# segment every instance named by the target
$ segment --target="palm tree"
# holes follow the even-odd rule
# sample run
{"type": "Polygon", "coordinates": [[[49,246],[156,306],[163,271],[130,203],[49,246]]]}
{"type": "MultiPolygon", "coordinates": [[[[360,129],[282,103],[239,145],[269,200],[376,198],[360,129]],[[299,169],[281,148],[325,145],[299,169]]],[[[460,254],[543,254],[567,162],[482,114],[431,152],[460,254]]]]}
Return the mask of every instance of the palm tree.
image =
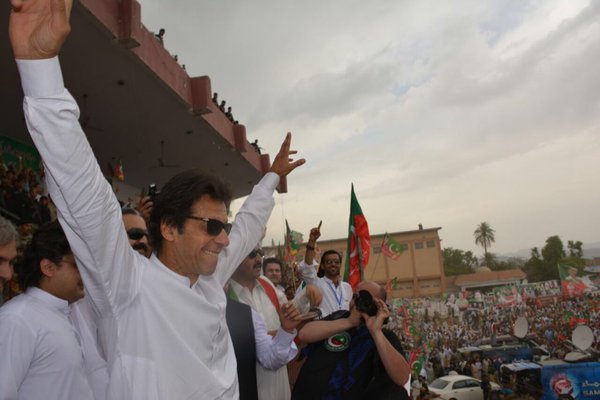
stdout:
{"type": "Polygon", "coordinates": [[[476,245],[482,246],[484,249],[484,259],[488,260],[487,257],[488,252],[487,251],[488,247],[491,247],[491,244],[495,242],[495,232],[487,222],[481,222],[477,227],[474,233],[475,241],[476,245]]]}

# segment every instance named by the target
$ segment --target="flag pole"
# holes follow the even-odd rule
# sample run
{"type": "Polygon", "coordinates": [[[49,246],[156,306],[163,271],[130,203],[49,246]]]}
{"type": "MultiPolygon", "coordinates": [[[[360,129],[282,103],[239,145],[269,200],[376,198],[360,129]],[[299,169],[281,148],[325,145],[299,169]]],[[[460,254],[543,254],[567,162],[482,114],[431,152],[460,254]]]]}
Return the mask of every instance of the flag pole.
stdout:
{"type": "Polygon", "coordinates": [[[364,277],[363,258],[362,249],[360,239],[357,232],[355,230],[355,239],[357,247],[358,263],[359,270],[360,274],[360,282],[364,282],[364,277]]]}

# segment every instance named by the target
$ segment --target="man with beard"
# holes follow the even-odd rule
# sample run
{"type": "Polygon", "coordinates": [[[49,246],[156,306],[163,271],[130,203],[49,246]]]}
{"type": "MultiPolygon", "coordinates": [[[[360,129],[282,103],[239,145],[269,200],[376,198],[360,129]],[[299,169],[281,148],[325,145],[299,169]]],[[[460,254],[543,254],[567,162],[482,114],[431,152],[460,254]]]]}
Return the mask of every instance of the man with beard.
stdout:
{"type": "Polygon", "coordinates": [[[77,264],[66,237],[58,222],[53,222],[38,229],[25,251],[24,262],[17,264],[17,272],[21,285],[26,291],[5,304],[0,310],[0,353],[2,357],[0,364],[0,399],[63,400],[94,400],[93,394],[87,378],[84,353],[70,317],[70,305],[84,296],[84,288],[77,264]]]}
{"type": "MultiPolygon", "coordinates": [[[[229,284],[229,297],[247,305],[260,314],[265,323],[266,329],[270,334],[275,334],[281,326],[279,314],[279,310],[283,307],[287,300],[284,294],[278,291],[268,279],[261,275],[263,252],[258,245],[242,262],[233,274],[229,284]]],[[[257,377],[258,398],[262,400],[285,400],[291,398],[287,369],[285,365],[275,370],[267,370],[259,362],[256,366],[257,377]]]]}
{"type": "Polygon", "coordinates": [[[322,293],[323,297],[320,307],[323,316],[326,316],[336,311],[343,310],[349,310],[350,302],[352,298],[352,288],[348,283],[341,280],[340,271],[342,263],[342,255],[335,250],[328,250],[324,252],[321,258],[320,267],[324,273],[324,277],[318,277],[316,268],[317,264],[315,260],[315,248],[317,239],[320,237],[320,223],[319,226],[311,229],[304,260],[300,263],[299,268],[306,284],[313,284],[317,286],[322,293]]]}

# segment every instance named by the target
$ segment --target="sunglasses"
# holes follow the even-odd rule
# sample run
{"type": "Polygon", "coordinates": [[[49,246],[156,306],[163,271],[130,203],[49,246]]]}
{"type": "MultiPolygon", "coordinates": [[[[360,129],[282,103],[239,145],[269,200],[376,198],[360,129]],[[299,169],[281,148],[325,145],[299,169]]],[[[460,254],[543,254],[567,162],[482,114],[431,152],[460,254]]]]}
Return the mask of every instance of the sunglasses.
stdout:
{"type": "Polygon", "coordinates": [[[186,218],[201,221],[206,223],[206,229],[207,233],[211,236],[218,236],[223,229],[227,235],[229,234],[232,228],[232,223],[225,223],[219,220],[203,217],[193,216],[189,216],[186,218]]]}
{"type": "Polygon", "coordinates": [[[260,249],[256,249],[258,250],[253,250],[253,251],[249,253],[248,258],[253,259],[258,255],[261,257],[265,256],[264,255],[263,251],[260,249]]]}
{"type": "Polygon", "coordinates": [[[146,230],[139,228],[132,228],[128,230],[127,229],[127,234],[130,240],[139,240],[143,238],[144,236],[148,238],[149,236],[148,232],[146,230]]]}

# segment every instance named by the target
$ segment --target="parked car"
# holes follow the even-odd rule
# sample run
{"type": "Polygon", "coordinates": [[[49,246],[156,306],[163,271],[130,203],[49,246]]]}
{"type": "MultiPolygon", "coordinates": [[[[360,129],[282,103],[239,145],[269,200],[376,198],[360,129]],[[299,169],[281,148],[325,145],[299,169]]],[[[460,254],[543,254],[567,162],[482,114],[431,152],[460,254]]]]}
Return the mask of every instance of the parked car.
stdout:
{"type": "MultiPolygon", "coordinates": [[[[439,399],[450,400],[483,400],[483,391],[481,387],[481,381],[469,376],[455,374],[441,377],[433,381],[429,386],[429,391],[438,395],[439,395],[439,399]]],[[[492,398],[497,398],[501,389],[500,385],[493,382],[490,382],[492,390],[492,398]]]]}

